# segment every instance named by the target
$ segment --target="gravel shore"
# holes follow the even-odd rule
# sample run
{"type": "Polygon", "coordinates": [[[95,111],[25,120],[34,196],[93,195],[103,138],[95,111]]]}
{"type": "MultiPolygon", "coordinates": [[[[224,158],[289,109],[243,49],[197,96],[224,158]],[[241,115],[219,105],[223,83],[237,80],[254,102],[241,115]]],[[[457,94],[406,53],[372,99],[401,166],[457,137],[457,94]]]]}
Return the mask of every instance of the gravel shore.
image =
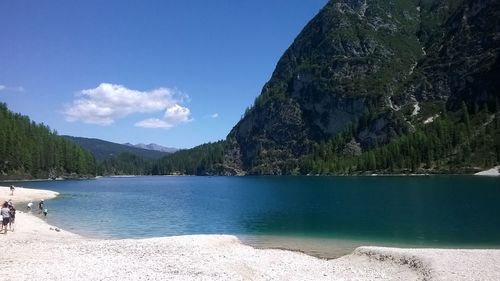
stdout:
{"type": "MultiPolygon", "coordinates": [[[[142,239],[108,240],[88,239],[63,230],[56,231],[56,227],[47,224],[42,218],[26,213],[19,213],[16,218],[17,224],[15,231],[0,235],[2,246],[0,253],[1,280],[179,280],[500,280],[500,250],[403,249],[397,248],[363,247],[357,248],[352,254],[331,260],[320,259],[300,253],[282,250],[260,250],[241,244],[237,237],[226,235],[195,235],[142,239]]],[[[6,200],[4,189],[0,187],[0,199],[6,200]]],[[[39,200],[40,193],[36,193],[30,200],[39,200]]],[[[12,200],[16,202],[17,188],[12,200]]],[[[50,198],[50,193],[46,193],[44,199],[50,198]]]]}
{"type": "Polygon", "coordinates": [[[473,175],[482,176],[500,176],[500,166],[496,166],[496,167],[476,173],[473,175]]]}

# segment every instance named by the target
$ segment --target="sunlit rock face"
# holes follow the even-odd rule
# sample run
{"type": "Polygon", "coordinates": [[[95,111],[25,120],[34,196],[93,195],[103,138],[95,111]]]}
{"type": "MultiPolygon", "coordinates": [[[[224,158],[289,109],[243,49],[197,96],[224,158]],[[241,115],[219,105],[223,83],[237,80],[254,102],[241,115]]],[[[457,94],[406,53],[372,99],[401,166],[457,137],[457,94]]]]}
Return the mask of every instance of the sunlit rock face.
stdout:
{"type": "Polygon", "coordinates": [[[467,103],[493,103],[499,96],[500,11],[499,1],[490,0],[478,1],[436,1],[337,0],[329,2],[307,25],[280,59],[272,76],[262,89],[254,104],[228,135],[224,164],[228,174],[283,174],[303,156],[309,153],[313,144],[332,138],[351,127],[355,127],[355,136],[349,146],[340,150],[355,154],[376,144],[385,143],[392,137],[408,132],[415,123],[438,113],[430,109],[447,107],[451,110],[457,109],[463,101],[467,103]],[[430,116],[419,116],[420,112],[424,112],[430,116]]]}

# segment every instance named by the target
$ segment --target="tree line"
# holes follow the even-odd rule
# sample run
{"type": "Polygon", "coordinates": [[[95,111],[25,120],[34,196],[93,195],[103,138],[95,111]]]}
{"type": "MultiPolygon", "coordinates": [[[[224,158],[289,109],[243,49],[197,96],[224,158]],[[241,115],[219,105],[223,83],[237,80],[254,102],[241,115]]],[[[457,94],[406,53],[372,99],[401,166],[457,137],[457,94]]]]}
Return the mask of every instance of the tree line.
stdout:
{"type": "MultiPolygon", "coordinates": [[[[345,153],[345,148],[351,143],[356,143],[356,130],[363,126],[362,120],[357,124],[350,124],[344,131],[333,138],[314,143],[310,149],[311,153],[284,165],[282,174],[314,174],[325,175],[371,173],[467,173],[482,168],[491,167],[500,163],[500,115],[496,107],[491,113],[486,106],[481,109],[476,105],[469,108],[464,102],[460,111],[452,112],[443,111],[432,123],[418,125],[414,130],[395,134],[385,143],[376,143],[370,147],[361,149],[355,153],[345,153]]],[[[76,144],[59,136],[46,125],[33,122],[28,117],[10,112],[5,104],[0,104],[0,179],[31,178],[82,177],[91,177],[97,175],[225,175],[224,156],[227,142],[223,141],[204,144],[191,149],[182,150],[157,160],[148,159],[126,152],[104,160],[97,165],[93,156],[76,144]]]]}
{"type": "MultiPolygon", "coordinates": [[[[297,175],[303,174],[328,175],[375,173],[471,173],[479,169],[491,167],[500,163],[500,114],[496,106],[490,111],[487,106],[481,109],[476,105],[469,107],[464,102],[461,109],[455,112],[448,112],[443,108],[439,116],[434,121],[427,124],[420,124],[410,131],[393,132],[386,143],[376,143],[369,147],[360,148],[356,153],[345,153],[346,147],[352,142],[356,143],[355,133],[366,125],[362,117],[358,123],[348,125],[344,131],[332,138],[313,143],[309,154],[285,163],[282,168],[282,174],[297,175]]],[[[129,154],[122,154],[103,162],[99,167],[100,173],[104,175],[117,174],[158,175],[225,175],[224,162],[225,140],[219,142],[204,144],[194,148],[180,151],[157,160],[149,160],[129,154]]]]}
{"type": "MultiPolygon", "coordinates": [[[[461,110],[448,113],[444,111],[431,123],[418,125],[413,131],[404,132],[400,135],[394,135],[387,143],[375,144],[356,153],[346,155],[344,151],[349,142],[355,141],[356,126],[352,125],[347,126],[345,131],[330,139],[313,144],[310,153],[295,161],[283,166],[282,174],[311,174],[326,175],[372,173],[468,173],[500,164],[500,112],[491,113],[486,110],[470,109],[464,104],[461,110]]],[[[131,155],[120,155],[104,162],[100,167],[103,174],[125,174],[168,175],[176,174],[197,175],[224,175],[224,157],[225,141],[220,141],[215,143],[208,143],[189,150],[183,150],[157,160],[147,160],[131,155]]]]}
{"type": "Polygon", "coordinates": [[[57,132],[51,130],[48,126],[31,121],[29,117],[16,113],[11,112],[5,103],[0,103],[0,179],[32,179],[66,177],[94,177],[96,174],[96,163],[91,153],[84,150],[76,144],[57,135],[57,132]]]}
{"type": "Polygon", "coordinates": [[[358,155],[346,156],[339,152],[352,137],[350,129],[333,139],[322,142],[314,145],[313,152],[301,160],[299,168],[301,174],[345,174],[371,172],[382,173],[463,173],[473,172],[478,169],[491,167],[500,163],[500,115],[498,111],[492,114],[487,107],[480,111],[476,105],[471,109],[463,102],[461,110],[453,113],[442,111],[440,116],[431,123],[419,125],[415,130],[393,138],[387,144],[378,144],[358,155]]]}
{"type": "Polygon", "coordinates": [[[188,150],[182,150],[157,160],[146,159],[130,153],[126,152],[105,160],[99,164],[98,170],[100,175],[215,175],[223,173],[223,161],[225,141],[219,141],[217,142],[204,144],[188,150]]]}

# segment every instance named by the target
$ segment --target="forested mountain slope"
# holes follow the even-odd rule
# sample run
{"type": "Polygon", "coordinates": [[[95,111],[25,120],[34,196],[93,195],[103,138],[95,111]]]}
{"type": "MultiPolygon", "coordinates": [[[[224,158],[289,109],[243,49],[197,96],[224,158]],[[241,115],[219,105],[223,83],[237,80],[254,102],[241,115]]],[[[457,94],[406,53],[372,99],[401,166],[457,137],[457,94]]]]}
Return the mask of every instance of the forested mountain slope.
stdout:
{"type": "Polygon", "coordinates": [[[349,173],[363,171],[470,171],[485,165],[498,163],[498,102],[500,83],[499,55],[500,51],[500,2],[492,0],[475,1],[437,0],[416,1],[356,0],[332,0],[308,24],[280,59],[272,76],[253,105],[228,135],[224,163],[227,174],[349,173]],[[395,157],[407,159],[390,167],[384,163],[395,157]]]}
{"type": "Polygon", "coordinates": [[[141,157],[147,159],[158,159],[169,154],[166,152],[151,150],[136,147],[128,145],[115,143],[103,140],[93,138],[89,138],[69,136],[62,136],[65,138],[81,146],[93,154],[97,161],[102,161],[109,158],[120,155],[122,153],[127,153],[141,157]]]}
{"type": "Polygon", "coordinates": [[[42,179],[62,177],[69,177],[73,178],[82,177],[94,177],[96,174],[96,168],[95,161],[91,153],[84,150],[79,146],[70,141],[59,136],[47,126],[43,124],[38,124],[30,120],[29,117],[11,112],[4,103],[0,103],[0,179],[42,179]]]}

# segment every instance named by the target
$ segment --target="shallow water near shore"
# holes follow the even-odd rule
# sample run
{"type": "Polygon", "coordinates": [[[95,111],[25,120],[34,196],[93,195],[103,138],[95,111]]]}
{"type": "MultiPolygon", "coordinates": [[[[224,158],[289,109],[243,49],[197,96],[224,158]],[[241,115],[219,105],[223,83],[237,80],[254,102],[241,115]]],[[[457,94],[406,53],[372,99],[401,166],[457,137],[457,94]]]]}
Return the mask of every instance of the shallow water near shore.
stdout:
{"type": "Polygon", "coordinates": [[[148,177],[102,178],[92,180],[19,182],[18,186],[53,190],[61,193],[57,198],[46,202],[49,213],[47,221],[64,229],[89,237],[111,239],[138,238],[193,234],[231,234],[239,236],[243,242],[261,248],[282,248],[302,251],[319,257],[336,257],[351,252],[356,246],[367,245],[425,247],[500,248],[500,179],[468,176],[429,176],[425,177],[148,177]]]}

